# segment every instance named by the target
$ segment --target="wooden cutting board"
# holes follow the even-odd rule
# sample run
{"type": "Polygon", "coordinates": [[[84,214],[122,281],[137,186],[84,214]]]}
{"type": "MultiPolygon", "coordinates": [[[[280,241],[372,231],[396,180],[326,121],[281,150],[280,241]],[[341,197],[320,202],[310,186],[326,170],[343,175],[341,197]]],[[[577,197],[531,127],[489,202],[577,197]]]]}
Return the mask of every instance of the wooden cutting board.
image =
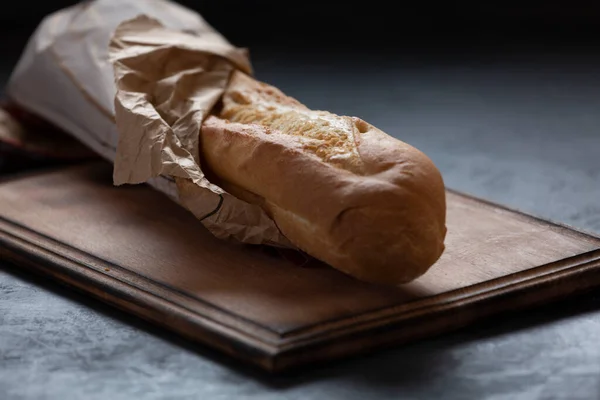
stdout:
{"type": "Polygon", "coordinates": [[[440,261],[423,277],[412,283],[398,287],[381,287],[359,282],[315,261],[308,261],[296,253],[280,253],[264,247],[229,244],[213,238],[198,221],[163,195],[145,186],[112,187],[111,168],[102,162],[21,176],[0,182],[0,256],[24,267],[29,267],[129,312],[236,357],[273,371],[341,357],[456,329],[498,312],[518,309],[554,299],[600,284],[600,239],[574,230],[450,191],[448,195],[448,228],[447,249],[440,261]]]}

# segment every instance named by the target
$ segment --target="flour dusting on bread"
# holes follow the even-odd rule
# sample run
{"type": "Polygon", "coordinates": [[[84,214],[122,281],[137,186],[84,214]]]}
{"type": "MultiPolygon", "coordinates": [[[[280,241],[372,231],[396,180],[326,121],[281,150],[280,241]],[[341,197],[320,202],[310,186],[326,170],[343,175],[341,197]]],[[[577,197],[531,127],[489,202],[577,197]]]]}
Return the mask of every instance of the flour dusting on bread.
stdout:
{"type": "Polygon", "coordinates": [[[233,74],[230,84],[223,97],[223,107],[219,116],[232,122],[247,124],[257,124],[266,128],[272,134],[295,136],[296,140],[301,144],[304,150],[315,155],[327,163],[359,174],[363,173],[363,167],[356,143],[360,131],[352,118],[338,115],[324,111],[317,111],[311,110],[296,100],[287,96],[273,86],[255,80],[240,72],[233,74]]]}

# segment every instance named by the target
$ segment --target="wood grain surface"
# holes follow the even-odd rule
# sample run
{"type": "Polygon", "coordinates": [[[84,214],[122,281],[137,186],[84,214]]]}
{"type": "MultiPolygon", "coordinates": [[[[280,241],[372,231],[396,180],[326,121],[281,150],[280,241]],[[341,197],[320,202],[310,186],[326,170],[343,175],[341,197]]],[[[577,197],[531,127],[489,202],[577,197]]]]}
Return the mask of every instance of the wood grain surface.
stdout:
{"type": "Polygon", "coordinates": [[[0,184],[0,257],[35,270],[143,318],[273,372],[372,350],[459,328],[496,313],[530,306],[559,298],[600,284],[600,238],[549,222],[448,190],[448,235],[446,252],[427,274],[412,283],[393,288],[361,283],[301,254],[224,242],[213,238],[197,220],[166,197],[143,185],[112,187],[110,166],[101,162],[43,172],[7,179],[0,184]]]}

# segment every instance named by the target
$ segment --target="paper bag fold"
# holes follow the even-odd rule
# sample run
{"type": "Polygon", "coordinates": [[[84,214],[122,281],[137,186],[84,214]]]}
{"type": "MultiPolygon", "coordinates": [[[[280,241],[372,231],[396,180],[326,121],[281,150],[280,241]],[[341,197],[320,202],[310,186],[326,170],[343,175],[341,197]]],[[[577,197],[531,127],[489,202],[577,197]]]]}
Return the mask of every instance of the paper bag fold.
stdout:
{"type": "Polygon", "coordinates": [[[226,89],[231,73],[236,69],[252,74],[251,64],[246,50],[233,46],[197,14],[169,1],[97,0],[78,4],[48,16],[33,35],[10,79],[7,91],[11,99],[23,107],[49,120],[114,164],[113,177],[115,185],[147,183],[169,196],[192,213],[217,237],[255,244],[293,247],[261,208],[236,198],[208,180],[202,171],[199,148],[202,123],[226,89]]]}

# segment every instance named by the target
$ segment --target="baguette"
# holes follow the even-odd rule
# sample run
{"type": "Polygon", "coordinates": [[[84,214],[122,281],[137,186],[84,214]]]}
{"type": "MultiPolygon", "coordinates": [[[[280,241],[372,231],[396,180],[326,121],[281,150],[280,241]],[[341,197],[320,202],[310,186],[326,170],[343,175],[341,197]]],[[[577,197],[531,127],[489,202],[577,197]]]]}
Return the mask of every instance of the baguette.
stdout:
{"type": "Polygon", "coordinates": [[[288,239],[300,249],[348,275],[367,282],[395,285],[412,281],[426,272],[438,259],[444,250],[446,209],[444,184],[440,172],[426,155],[405,143],[390,136],[359,118],[342,116],[322,111],[314,111],[272,86],[255,80],[242,72],[237,71],[232,74],[229,85],[220,102],[204,122],[201,130],[200,147],[202,166],[211,180],[235,196],[262,207],[288,239]]]}

